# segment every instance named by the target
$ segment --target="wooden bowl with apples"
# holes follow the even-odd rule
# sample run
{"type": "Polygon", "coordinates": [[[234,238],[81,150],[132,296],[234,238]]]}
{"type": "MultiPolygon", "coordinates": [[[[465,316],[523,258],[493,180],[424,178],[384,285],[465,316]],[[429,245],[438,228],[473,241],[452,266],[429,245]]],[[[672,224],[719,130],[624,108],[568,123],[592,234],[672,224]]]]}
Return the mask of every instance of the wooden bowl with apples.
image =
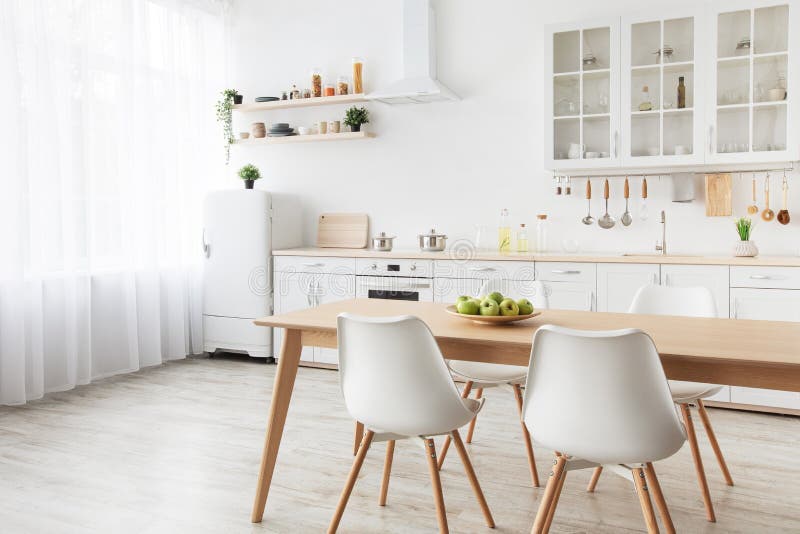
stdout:
{"type": "Polygon", "coordinates": [[[455,304],[446,307],[445,311],[451,315],[480,324],[505,324],[527,319],[541,315],[542,311],[535,311],[532,303],[524,298],[516,300],[504,296],[498,292],[494,292],[481,298],[460,295],[455,304]]]}

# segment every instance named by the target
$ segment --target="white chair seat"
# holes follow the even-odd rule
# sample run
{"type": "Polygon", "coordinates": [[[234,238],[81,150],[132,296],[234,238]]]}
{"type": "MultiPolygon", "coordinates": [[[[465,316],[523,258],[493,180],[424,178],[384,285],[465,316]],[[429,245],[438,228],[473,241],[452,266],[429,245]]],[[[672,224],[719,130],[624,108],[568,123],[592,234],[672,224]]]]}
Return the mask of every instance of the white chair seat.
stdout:
{"type": "Polygon", "coordinates": [[[527,367],[488,363],[457,360],[448,360],[448,366],[453,372],[461,377],[474,382],[480,386],[505,384],[524,383],[527,373],[527,367]]]}
{"type": "Polygon", "coordinates": [[[716,394],[721,390],[723,386],[714,384],[679,381],[669,381],[669,385],[673,401],[677,403],[685,403],[694,401],[698,399],[702,399],[707,398],[716,394]]]}

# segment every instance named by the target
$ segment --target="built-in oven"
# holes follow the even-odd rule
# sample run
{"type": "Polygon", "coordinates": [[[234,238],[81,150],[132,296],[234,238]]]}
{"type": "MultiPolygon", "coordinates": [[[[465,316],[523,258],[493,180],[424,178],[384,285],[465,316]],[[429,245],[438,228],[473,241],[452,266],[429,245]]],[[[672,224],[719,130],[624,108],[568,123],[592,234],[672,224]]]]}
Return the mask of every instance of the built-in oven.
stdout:
{"type": "Polygon", "coordinates": [[[358,258],[357,263],[356,298],[365,298],[433,302],[433,268],[431,261],[423,260],[389,260],[365,258],[358,258]]]}

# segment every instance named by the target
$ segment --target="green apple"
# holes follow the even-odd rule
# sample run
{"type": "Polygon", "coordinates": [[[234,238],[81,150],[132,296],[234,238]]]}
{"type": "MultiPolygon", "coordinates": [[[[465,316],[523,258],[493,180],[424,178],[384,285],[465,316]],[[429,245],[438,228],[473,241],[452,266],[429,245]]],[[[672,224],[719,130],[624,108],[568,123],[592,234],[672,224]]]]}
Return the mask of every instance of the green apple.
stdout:
{"type": "Polygon", "coordinates": [[[474,297],[472,297],[471,300],[477,304],[479,306],[481,305],[482,299],[474,297]]]}
{"type": "Polygon", "coordinates": [[[492,299],[488,297],[482,301],[480,307],[480,315],[485,316],[495,316],[499,315],[500,311],[498,303],[492,299]]]}
{"type": "Polygon", "coordinates": [[[456,300],[456,305],[461,302],[464,301],[469,300],[473,297],[469,296],[463,295],[461,296],[459,296],[456,300]]]}
{"type": "Polygon", "coordinates": [[[480,311],[480,305],[471,299],[459,301],[456,306],[458,313],[468,315],[478,315],[480,311]]]}
{"type": "Polygon", "coordinates": [[[493,292],[488,295],[485,297],[494,301],[499,305],[503,300],[504,299],[503,295],[499,292],[493,292]]]}
{"type": "Polygon", "coordinates": [[[532,303],[527,299],[523,298],[516,301],[517,305],[519,309],[519,315],[527,315],[533,313],[534,307],[532,303]]]}
{"type": "Polygon", "coordinates": [[[506,298],[502,300],[499,306],[500,311],[501,315],[506,316],[514,316],[519,315],[520,312],[517,304],[512,298],[506,298]]]}

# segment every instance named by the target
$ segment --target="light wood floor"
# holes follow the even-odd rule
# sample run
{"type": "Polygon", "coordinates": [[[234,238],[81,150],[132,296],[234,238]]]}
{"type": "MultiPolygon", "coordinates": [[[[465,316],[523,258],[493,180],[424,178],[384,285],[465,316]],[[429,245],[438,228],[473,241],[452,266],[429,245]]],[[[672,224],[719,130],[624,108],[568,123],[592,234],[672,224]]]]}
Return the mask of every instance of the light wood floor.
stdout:
{"type": "MultiPolygon", "coordinates": [[[[335,371],[301,369],[263,525],[250,525],[249,517],[275,367],[244,359],[196,358],[102,381],[17,408],[0,408],[0,531],[4,533],[137,532],[262,532],[301,533],[325,530],[352,460],[352,424],[344,412],[335,371]]],[[[800,418],[716,410],[710,412],[737,486],[726,487],[701,428],[699,435],[719,523],[706,523],[688,448],[656,466],[678,531],[720,533],[800,532],[800,418]]],[[[487,403],[481,415],[470,452],[500,532],[529,532],[542,490],[532,489],[511,390],[486,390],[487,403]]],[[[397,445],[387,508],[377,506],[384,445],[379,444],[371,451],[344,516],[340,532],[436,532],[436,522],[425,460],[418,445],[408,440],[397,445]]],[[[605,473],[595,494],[584,493],[589,471],[569,474],[551,532],[643,532],[643,521],[633,488],[624,479],[605,473]]],[[[454,451],[450,451],[442,473],[451,532],[488,532],[454,451]]],[[[535,449],[543,481],[552,460],[547,450],[535,449]]]]}

